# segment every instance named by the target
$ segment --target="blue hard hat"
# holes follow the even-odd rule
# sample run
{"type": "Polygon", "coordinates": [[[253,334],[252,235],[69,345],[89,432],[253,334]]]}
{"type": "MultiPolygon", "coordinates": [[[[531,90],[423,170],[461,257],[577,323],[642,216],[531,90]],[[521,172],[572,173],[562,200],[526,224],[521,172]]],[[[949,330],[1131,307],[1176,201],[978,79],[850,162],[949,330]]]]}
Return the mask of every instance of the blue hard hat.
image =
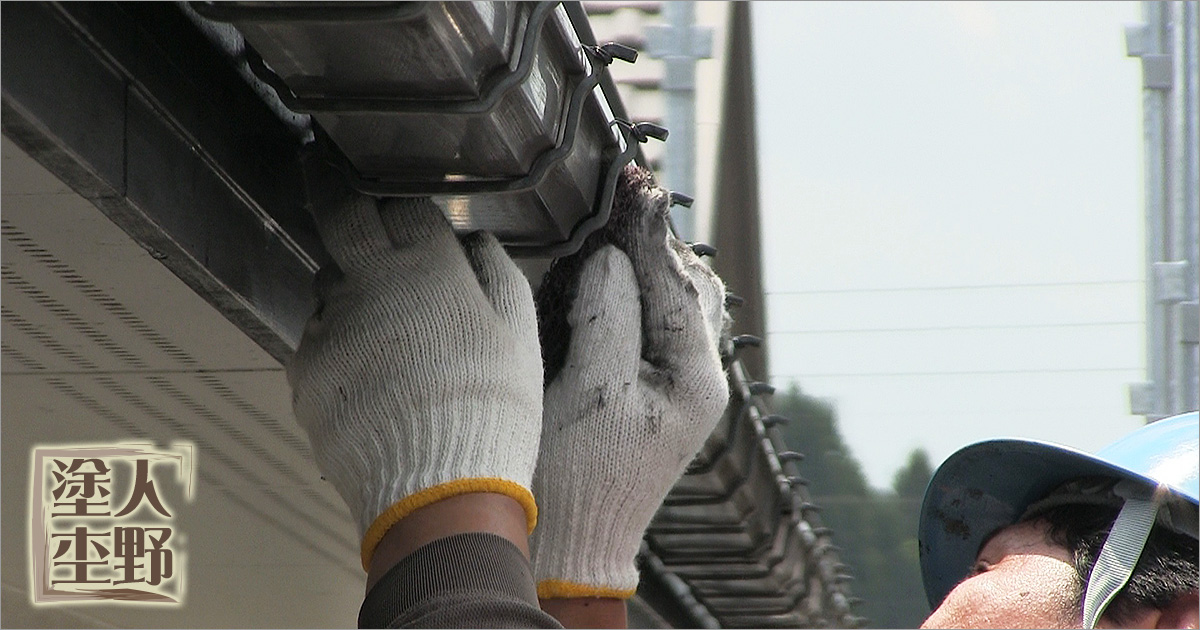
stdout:
{"type": "Polygon", "coordinates": [[[1093,455],[1068,447],[1044,442],[1013,439],[990,440],[967,446],[950,456],[933,475],[923,500],[918,536],[921,567],[927,597],[933,609],[969,572],[984,540],[995,531],[1016,522],[1030,505],[1071,479],[1086,477],[1102,477],[1132,481],[1153,488],[1163,484],[1172,500],[1198,505],[1200,424],[1196,411],[1154,422],[1137,429],[1093,455]]]}

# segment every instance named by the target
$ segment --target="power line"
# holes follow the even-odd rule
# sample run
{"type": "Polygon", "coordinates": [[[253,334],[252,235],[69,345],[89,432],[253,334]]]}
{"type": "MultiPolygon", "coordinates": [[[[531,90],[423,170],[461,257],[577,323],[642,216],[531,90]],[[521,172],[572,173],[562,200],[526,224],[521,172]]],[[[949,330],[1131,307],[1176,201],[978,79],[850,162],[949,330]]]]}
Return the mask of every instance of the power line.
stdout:
{"type": "Polygon", "coordinates": [[[1143,284],[1142,280],[1103,280],[1095,281],[1001,284],[979,285],[960,285],[888,288],[883,287],[854,289],[826,289],[783,291],[769,291],[765,293],[769,296],[862,293],[913,292],[924,292],[970,290],[1020,289],[1031,288],[1039,288],[1124,285],[1143,284]]]}
{"type": "Polygon", "coordinates": [[[1124,372],[1143,371],[1145,367],[1115,367],[1111,368],[1040,369],[1016,370],[979,370],[915,372],[878,372],[818,373],[776,375],[771,377],[772,380],[781,379],[823,378],[896,377],[954,376],[1006,375],[1011,374],[1056,374],[1124,372]]]}
{"type": "Polygon", "coordinates": [[[774,331],[768,331],[768,335],[842,334],[867,333],[918,332],[931,332],[969,330],[1008,330],[1031,329],[1054,329],[1138,325],[1144,325],[1145,321],[1116,321],[1114,322],[1091,322],[1052,324],[981,325],[967,326],[950,326],[928,327],[841,329],[786,330],[774,331]]]}

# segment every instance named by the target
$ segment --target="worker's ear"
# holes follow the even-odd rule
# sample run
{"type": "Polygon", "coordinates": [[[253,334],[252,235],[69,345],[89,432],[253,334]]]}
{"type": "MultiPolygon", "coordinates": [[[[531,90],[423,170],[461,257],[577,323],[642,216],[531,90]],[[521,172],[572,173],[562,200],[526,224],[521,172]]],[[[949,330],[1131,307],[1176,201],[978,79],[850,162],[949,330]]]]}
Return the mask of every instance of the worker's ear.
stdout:
{"type": "Polygon", "coordinates": [[[1196,591],[1178,597],[1166,608],[1160,611],[1161,614],[1155,628],[1200,628],[1200,600],[1196,591]]]}

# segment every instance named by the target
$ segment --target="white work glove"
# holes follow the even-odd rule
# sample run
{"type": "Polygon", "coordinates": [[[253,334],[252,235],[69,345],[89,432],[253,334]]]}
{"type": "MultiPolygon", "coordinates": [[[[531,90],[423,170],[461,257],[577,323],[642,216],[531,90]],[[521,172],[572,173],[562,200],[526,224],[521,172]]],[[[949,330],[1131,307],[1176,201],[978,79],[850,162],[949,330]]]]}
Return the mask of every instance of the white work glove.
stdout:
{"type": "Polygon", "coordinates": [[[363,569],[368,568],[374,548],[392,525],[418,508],[461,493],[490,492],[508,495],[523,505],[531,532],[538,516],[530,488],[537,457],[542,409],[542,376],[534,306],[529,284],[493,236],[479,232],[465,237],[461,244],[439,209],[428,199],[393,199],[382,202],[349,191],[315,174],[309,165],[309,191],[319,232],[338,268],[324,268],[317,277],[318,309],[306,325],[300,345],[287,370],[296,418],[308,434],[320,470],[346,501],[362,535],[363,569]]]}
{"type": "Polygon", "coordinates": [[[532,538],[533,565],[540,598],[632,597],[639,581],[635,561],[645,530],[667,493],[716,425],[730,397],[717,346],[726,321],[723,283],[689,248],[667,233],[667,191],[653,187],[647,175],[623,195],[628,207],[613,210],[634,215],[613,217],[625,234],[609,241],[622,241],[629,255],[609,244],[599,248],[584,261],[567,320],[571,335],[562,366],[546,389],[541,452],[533,487],[541,508],[541,521],[532,538]]]}

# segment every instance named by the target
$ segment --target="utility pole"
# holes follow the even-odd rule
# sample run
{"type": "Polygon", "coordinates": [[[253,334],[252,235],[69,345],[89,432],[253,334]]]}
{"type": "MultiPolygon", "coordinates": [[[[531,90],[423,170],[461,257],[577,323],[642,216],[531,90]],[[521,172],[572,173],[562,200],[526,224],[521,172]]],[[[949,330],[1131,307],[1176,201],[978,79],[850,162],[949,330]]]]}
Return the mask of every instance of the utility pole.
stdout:
{"type": "MultiPolygon", "coordinates": [[[[672,190],[691,196],[695,196],[695,113],[696,61],[712,56],[712,29],[694,25],[695,8],[693,0],[663,2],[664,24],[647,27],[647,53],[650,57],[663,59],[665,67],[661,89],[665,92],[666,108],[664,124],[671,133],[665,148],[666,186],[672,190]]],[[[696,239],[693,215],[688,208],[676,205],[672,209],[672,221],[680,238],[689,241],[696,239]]]]}
{"type": "Polygon", "coordinates": [[[1149,422],[1200,407],[1200,330],[1197,263],[1200,252],[1198,237],[1200,222],[1200,110],[1197,105],[1200,94],[1200,65],[1198,61],[1198,2],[1191,0],[1183,2],[1141,2],[1146,23],[1126,27],[1127,55],[1140,58],[1142,68],[1145,141],[1146,243],[1146,268],[1147,382],[1130,385],[1130,413],[1146,416],[1149,422]]]}

